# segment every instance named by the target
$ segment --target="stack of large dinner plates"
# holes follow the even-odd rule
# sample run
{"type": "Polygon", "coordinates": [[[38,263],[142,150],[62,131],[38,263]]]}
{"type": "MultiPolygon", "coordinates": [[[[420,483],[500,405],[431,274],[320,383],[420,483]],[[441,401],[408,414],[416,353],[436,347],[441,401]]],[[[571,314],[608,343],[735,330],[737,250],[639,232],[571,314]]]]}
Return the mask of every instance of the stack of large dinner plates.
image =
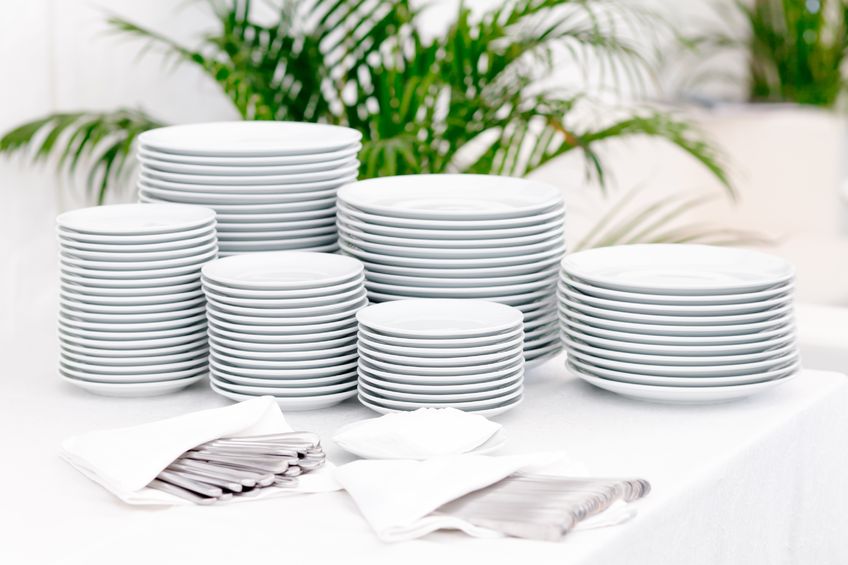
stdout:
{"type": "Polygon", "coordinates": [[[200,204],[217,210],[220,251],[222,256],[250,252],[295,249],[330,251],[336,250],[335,208],[337,187],[356,179],[358,169],[357,155],[361,134],[351,129],[337,126],[288,122],[223,122],[166,127],[145,132],[139,136],[138,159],[140,163],[139,193],[141,202],[174,202],[200,204]]]}
{"type": "Polygon", "coordinates": [[[523,341],[523,318],[520,310],[493,302],[476,300],[418,299],[396,301],[370,306],[357,313],[359,324],[359,399],[365,405],[380,413],[411,410],[423,407],[450,407],[487,415],[495,415],[515,407],[522,400],[524,368],[523,341]]]}
{"type": "Polygon", "coordinates": [[[307,252],[282,251],[240,255],[218,260],[206,265],[203,270],[203,284],[207,298],[212,388],[221,395],[236,400],[266,395],[272,395],[284,409],[305,410],[330,406],[356,394],[356,312],[367,304],[362,263],[354,259],[338,255],[307,252]]]}
{"type": "Polygon", "coordinates": [[[359,181],[339,190],[338,214],[339,244],[344,252],[363,261],[366,267],[366,286],[372,301],[377,302],[407,298],[481,299],[514,306],[525,316],[525,355],[528,362],[545,359],[560,349],[556,328],[555,289],[559,261],[564,251],[564,206],[559,190],[550,186],[516,178],[479,175],[416,175],[359,181]]]}
{"type": "Polygon", "coordinates": [[[207,371],[207,348],[204,298],[200,283],[200,266],[216,257],[215,211],[204,207],[175,204],[131,204],[82,209],[60,215],[57,220],[60,251],[60,296],[59,333],[61,351],[59,371],[65,381],[92,392],[112,396],[139,396],[161,394],[181,389],[203,378],[207,371]]]}
{"type": "Polygon", "coordinates": [[[759,252],[698,245],[634,245],[596,249],[568,255],[562,262],[559,302],[562,336],[568,355],[567,366],[579,377],[596,386],[630,397],[665,402],[694,403],[719,402],[747,396],[783,383],[796,374],[799,364],[793,320],[793,268],[782,259],[759,252]]]}

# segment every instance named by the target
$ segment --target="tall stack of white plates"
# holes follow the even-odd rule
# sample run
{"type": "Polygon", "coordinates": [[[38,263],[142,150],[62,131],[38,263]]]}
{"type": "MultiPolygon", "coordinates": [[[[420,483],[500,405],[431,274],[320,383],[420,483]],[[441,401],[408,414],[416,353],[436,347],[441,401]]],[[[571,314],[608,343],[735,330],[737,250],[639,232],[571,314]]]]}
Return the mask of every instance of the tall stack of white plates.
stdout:
{"type": "Polygon", "coordinates": [[[375,302],[411,298],[479,299],[515,306],[525,317],[525,355],[528,362],[540,361],[559,351],[555,305],[555,290],[559,260],[564,252],[564,207],[560,191],[551,186],[516,178],[480,175],[414,175],[366,180],[347,185],[339,191],[338,214],[339,244],[344,252],[365,262],[368,296],[375,302]]]}
{"type": "Polygon", "coordinates": [[[205,303],[200,283],[200,267],[217,256],[215,211],[204,207],[175,204],[129,204],[82,209],[60,215],[57,220],[60,252],[60,309],[58,322],[61,353],[59,371],[65,381],[95,393],[113,396],[142,396],[168,393],[185,387],[203,378],[207,371],[207,351],[205,303]]]}
{"type": "Polygon", "coordinates": [[[352,258],[329,254],[285,251],[249,254],[230,257],[209,263],[203,270],[203,284],[207,298],[212,388],[221,395],[236,400],[265,395],[272,395],[282,407],[291,410],[307,410],[331,406],[356,394],[356,312],[367,305],[362,263],[352,258]]]}
{"type": "Polygon", "coordinates": [[[218,214],[218,238],[222,256],[250,252],[296,249],[331,251],[336,249],[335,209],[337,188],[356,179],[358,168],[357,156],[361,134],[355,130],[337,126],[290,122],[220,122],[166,127],[145,132],[139,136],[138,159],[140,163],[139,196],[141,202],[174,202],[200,204],[215,209],[218,214]]]}
{"type": "Polygon", "coordinates": [[[370,306],[357,313],[359,324],[359,399],[365,405],[380,413],[412,410],[423,407],[450,407],[487,415],[499,414],[518,405],[522,401],[524,368],[523,339],[523,316],[519,310],[505,305],[481,300],[419,299],[396,301],[370,306]]]}
{"type": "Polygon", "coordinates": [[[657,244],[610,247],[575,253],[562,261],[559,301],[562,337],[568,355],[567,366],[579,377],[596,386],[630,397],[663,402],[692,403],[720,402],[747,396],[788,381],[800,367],[793,320],[793,268],[782,259],[759,252],[710,246],[657,244]]]}

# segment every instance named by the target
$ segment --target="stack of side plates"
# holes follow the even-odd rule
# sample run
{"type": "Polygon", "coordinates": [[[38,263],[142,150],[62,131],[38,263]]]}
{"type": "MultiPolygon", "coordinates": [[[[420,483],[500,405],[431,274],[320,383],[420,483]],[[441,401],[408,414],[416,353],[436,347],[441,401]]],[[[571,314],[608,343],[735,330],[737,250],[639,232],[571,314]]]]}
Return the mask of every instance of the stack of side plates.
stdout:
{"type": "Polygon", "coordinates": [[[367,304],[362,263],[352,258],[329,254],[285,251],[249,254],[230,257],[207,264],[203,270],[203,285],[207,298],[212,388],[221,395],[236,400],[265,395],[272,395],[284,409],[305,410],[331,406],[356,394],[356,312],[367,304]]]}
{"type": "Polygon", "coordinates": [[[141,202],[174,202],[200,204],[215,209],[218,214],[219,245],[222,256],[250,252],[295,249],[330,251],[336,250],[335,208],[337,187],[356,179],[358,169],[357,155],[361,134],[349,128],[326,125],[286,122],[224,122],[174,126],[148,131],[139,136],[138,159],[140,163],[139,193],[141,202]]]}
{"type": "Polygon", "coordinates": [[[564,207],[559,190],[550,186],[516,178],[479,175],[415,175],[359,181],[339,190],[338,214],[339,244],[344,252],[363,261],[366,267],[366,286],[373,302],[410,298],[481,299],[514,306],[525,316],[525,355],[528,362],[543,360],[561,349],[556,329],[555,290],[559,260],[564,252],[564,207]]]}
{"type": "Polygon", "coordinates": [[[694,403],[719,402],[747,396],[783,383],[796,374],[799,364],[793,317],[793,269],[782,259],[754,251],[694,245],[635,245],[596,249],[574,254],[563,260],[559,292],[562,338],[568,354],[567,367],[579,377],[596,386],[630,397],[663,402],[694,403]]]}
{"type": "Polygon", "coordinates": [[[207,371],[205,303],[200,284],[200,267],[217,256],[214,210],[202,207],[173,204],[131,204],[82,209],[62,214],[57,218],[60,253],[60,297],[59,334],[61,351],[59,371],[64,380],[92,392],[112,396],[140,396],[162,394],[183,388],[203,378],[207,371]]]}
{"type": "Polygon", "coordinates": [[[478,300],[417,299],[394,301],[368,307],[358,313],[359,329],[359,399],[365,405],[380,413],[413,410],[423,407],[451,407],[485,415],[495,415],[513,408],[521,402],[523,391],[524,360],[523,351],[523,317],[519,310],[502,304],[478,300]]]}

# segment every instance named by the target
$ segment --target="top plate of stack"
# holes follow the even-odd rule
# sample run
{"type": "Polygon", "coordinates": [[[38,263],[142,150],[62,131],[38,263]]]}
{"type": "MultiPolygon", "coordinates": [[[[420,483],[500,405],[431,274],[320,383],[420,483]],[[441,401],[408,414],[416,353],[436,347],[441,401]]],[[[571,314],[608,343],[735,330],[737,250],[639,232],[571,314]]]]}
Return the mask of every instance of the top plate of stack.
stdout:
{"type": "Polygon", "coordinates": [[[140,164],[139,197],[142,202],[173,202],[203,205],[214,209],[218,216],[218,236],[221,256],[249,252],[297,249],[332,251],[336,249],[335,210],[335,193],[340,186],[356,179],[361,134],[349,128],[328,125],[291,122],[220,122],[174,126],[151,130],[140,135],[137,157],[140,164]]]}
{"type": "Polygon", "coordinates": [[[594,385],[628,396],[655,401],[693,403],[723,401],[743,397],[784,382],[795,374],[800,360],[795,340],[792,298],[794,271],[783,259],[754,251],[696,245],[633,245],[595,249],[571,255],[563,260],[559,293],[562,337],[569,356],[568,367],[580,377],[594,385]]]}
{"type": "Polygon", "coordinates": [[[363,261],[366,268],[366,285],[372,302],[409,298],[482,299],[513,306],[523,313],[525,321],[525,354],[528,361],[539,361],[559,351],[554,303],[557,266],[564,249],[564,207],[559,189],[523,179],[482,175],[411,175],[367,180],[348,185],[339,190],[338,223],[340,246],[344,252],[363,261]]]}

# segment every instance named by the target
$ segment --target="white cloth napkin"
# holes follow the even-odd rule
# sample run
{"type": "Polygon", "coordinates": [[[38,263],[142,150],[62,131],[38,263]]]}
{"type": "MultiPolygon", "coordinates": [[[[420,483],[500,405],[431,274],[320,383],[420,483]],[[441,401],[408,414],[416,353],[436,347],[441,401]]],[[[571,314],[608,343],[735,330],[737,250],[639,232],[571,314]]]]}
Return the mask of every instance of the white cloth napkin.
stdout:
{"type": "Polygon", "coordinates": [[[456,455],[419,461],[409,460],[358,460],[335,469],[335,478],[345,488],[380,539],[387,542],[394,542],[417,538],[439,529],[458,529],[477,537],[500,537],[499,533],[479,527],[457,518],[445,516],[430,516],[430,514],[444,504],[468,493],[490,485],[520,470],[543,468],[559,461],[565,456],[561,453],[537,453],[497,457],[481,455],[456,455]]]}
{"type": "Polygon", "coordinates": [[[413,459],[418,460],[465,453],[481,446],[501,430],[502,426],[483,417],[452,408],[422,408],[414,411],[388,414],[381,417],[354,422],[338,430],[333,438],[336,444],[348,451],[362,457],[373,459],[413,459]]]}
{"type": "MultiPolygon", "coordinates": [[[[62,447],[62,457],[86,476],[105,487],[127,503],[142,505],[185,505],[191,503],[167,493],[146,487],[157,475],[184,452],[198,445],[218,438],[268,434],[292,431],[274,399],[270,397],[260,397],[226,407],[201,411],[173,418],[132,427],[90,432],[64,440],[62,447]]],[[[332,466],[328,463],[320,469],[300,476],[296,489],[266,488],[257,497],[234,497],[232,501],[243,501],[271,496],[299,493],[332,491],[341,488],[332,478],[332,466]]]]}

